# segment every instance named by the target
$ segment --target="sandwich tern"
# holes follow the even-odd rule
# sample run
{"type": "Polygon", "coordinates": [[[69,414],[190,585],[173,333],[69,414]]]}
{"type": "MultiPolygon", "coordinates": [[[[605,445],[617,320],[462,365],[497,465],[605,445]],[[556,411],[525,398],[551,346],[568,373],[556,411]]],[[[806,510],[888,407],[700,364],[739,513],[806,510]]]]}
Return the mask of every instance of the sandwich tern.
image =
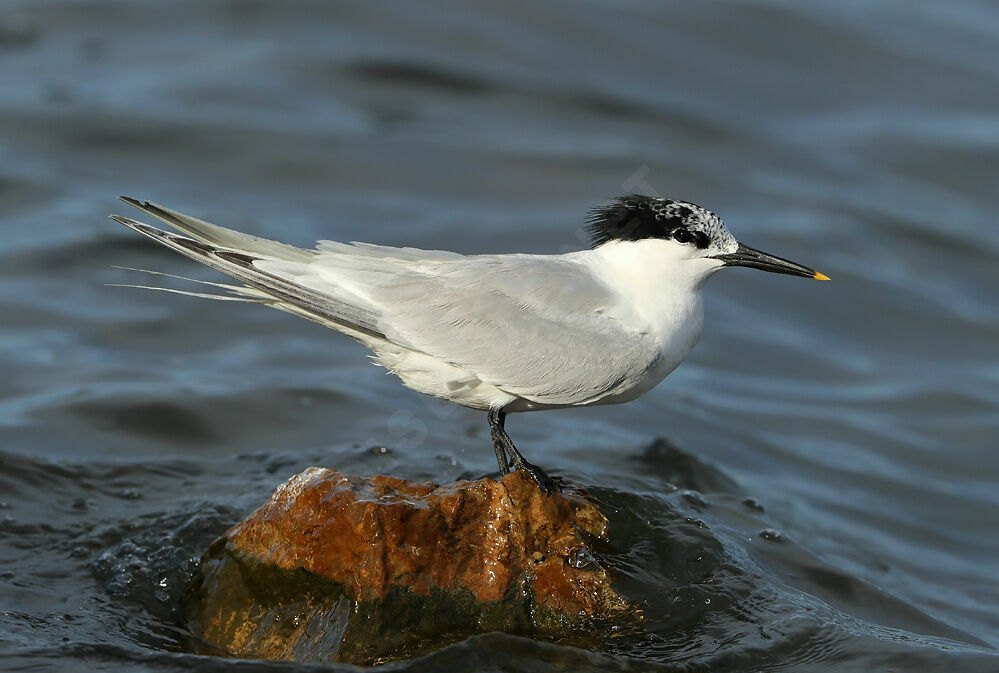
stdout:
{"type": "Polygon", "coordinates": [[[326,241],[309,250],[223,228],[147,201],[118,197],[182,233],[172,233],[114,214],[112,219],[181,254],[235,279],[240,284],[208,283],[225,294],[151,288],[201,297],[259,303],[317,322],[357,340],[373,352],[373,361],[393,372],[408,388],[486,412],[500,474],[512,467],[527,472],[545,493],[553,493],[555,482],[519,452],[504,428],[507,413],[628,402],[652,389],[680,364],[699,338],[703,320],[701,290],[706,280],[722,267],[741,266],[822,280],[828,277],[802,265],[739,244],[716,214],[689,202],[629,194],[591,211],[588,223],[592,249],[555,255],[519,254],[466,255],[445,251],[326,241]]]}

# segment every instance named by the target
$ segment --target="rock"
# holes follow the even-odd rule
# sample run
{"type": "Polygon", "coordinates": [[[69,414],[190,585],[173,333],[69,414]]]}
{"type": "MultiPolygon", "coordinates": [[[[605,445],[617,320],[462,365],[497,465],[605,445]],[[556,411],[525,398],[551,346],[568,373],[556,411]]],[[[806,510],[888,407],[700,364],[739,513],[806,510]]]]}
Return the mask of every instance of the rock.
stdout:
{"type": "Polygon", "coordinates": [[[382,476],[358,477],[311,467],[279,487],[265,504],[211,545],[189,590],[187,608],[194,632],[209,644],[234,656],[305,661],[337,661],[366,665],[416,656],[482,632],[501,631],[587,647],[597,646],[612,627],[638,624],[641,614],[612,589],[608,572],[600,564],[599,547],[607,544],[608,522],[599,509],[575,492],[546,498],[529,478],[516,471],[497,481],[486,479],[440,486],[382,476]]]}

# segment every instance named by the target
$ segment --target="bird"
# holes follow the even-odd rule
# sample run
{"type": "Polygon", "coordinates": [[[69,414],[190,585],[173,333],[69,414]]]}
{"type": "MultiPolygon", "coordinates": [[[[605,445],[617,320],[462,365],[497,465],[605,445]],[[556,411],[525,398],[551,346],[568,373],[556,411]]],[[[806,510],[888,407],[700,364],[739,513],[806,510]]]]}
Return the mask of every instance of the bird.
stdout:
{"type": "Polygon", "coordinates": [[[213,299],[259,303],[332,328],[368,347],[373,361],[393,373],[410,389],[486,413],[492,444],[501,476],[512,468],[525,472],[547,496],[557,492],[560,484],[524,458],[504,428],[509,413],[624,403],[635,399],[655,387],[683,361],[700,337],[703,321],[702,289],[707,279],[723,268],[744,267],[826,281],[828,275],[739,243],[716,214],[691,202],[629,193],[592,209],[586,222],[590,248],[561,254],[471,254],[354,242],[319,241],[314,249],[305,249],[211,224],[152,202],[120,196],[121,200],[172,227],[173,233],[116,214],[110,218],[156,242],[234,279],[238,284],[198,281],[216,288],[209,292],[129,285],[213,299]]]}

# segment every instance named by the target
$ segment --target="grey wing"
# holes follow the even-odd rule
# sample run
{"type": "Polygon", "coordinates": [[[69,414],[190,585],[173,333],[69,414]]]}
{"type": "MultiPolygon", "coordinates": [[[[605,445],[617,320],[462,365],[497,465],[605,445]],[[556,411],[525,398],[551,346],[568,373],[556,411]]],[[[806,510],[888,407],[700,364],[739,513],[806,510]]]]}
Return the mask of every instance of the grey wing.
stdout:
{"type": "Polygon", "coordinates": [[[318,251],[306,250],[228,230],[150,203],[124,199],[194,238],[172,234],[126,218],[112,216],[115,220],[176,251],[232,277],[258,293],[249,295],[273,306],[336,328],[374,347],[386,341],[448,362],[511,394],[542,404],[567,405],[587,403],[635,386],[660,356],[653,338],[630,329],[607,313],[617,297],[577,262],[554,256],[505,255],[465,257],[454,253],[357,244],[321,243],[318,251]]]}
{"type": "MultiPolygon", "coordinates": [[[[263,257],[258,245],[256,253],[230,249],[164,231],[124,217],[112,215],[112,219],[175,251],[233,278],[255,291],[240,292],[239,288],[219,285],[247,297],[249,301],[262,301],[275,307],[347,332],[353,336],[385,338],[378,329],[376,316],[362,306],[315,290],[261,270],[256,265],[265,260],[273,261],[274,257],[263,257]]],[[[285,244],[250,237],[259,242],[281,246],[285,244]]],[[[300,261],[291,262],[286,259],[282,263],[304,266],[300,261]]],[[[311,252],[288,246],[284,246],[303,253],[311,252]]],[[[272,252],[279,249],[272,246],[264,246],[272,252]]]]}
{"type": "Polygon", "coordinates": [[[403,262],[412,269],[440,261],[462,259],[466,257],[462,254],[449,251],[437,250],[430,250],[408,247],[393,247],[355,241],[348,243],[326,240],[320,240],[317,245],[317,253],[321,254],[346,255],[352,257],[364,257],[382,260],[387,259],[403,262]]]}
{"type": "Polygon", "coordinates": [[[308,250],[218,226],[151,202],[120,196],[121,200],[159,219],[186,235],[181,236],[112,214],[113,219],[171,249],[240,281],[245,287],[213,283],[231,296],[214,295],[161,288],[150,288],[215,299],[230,299],[261,302],[340,330],[367,343],[367,337],[385,341],[385,335],[379,331],[376,309],[363,295],[365,284],[341,277],[330,279],[314,271],[318,259],[335,260],[335,265],[347,271],[380,269],[390,273],[418,268],[426,264],[464,258],[460,254],[443,251],[426,251],[413,248],[395,248],[362,243],[343,244],[331,241],[321,241],[317,250],[308,250]]]}
{"type": "Polygon", "coordinates": [[[141,201],[125,196],[118,196],[121,200],[159,219],[179,231],[201,242],[216,247],[239,251],[253,255],[305,262],[315,257],[316,252],[271,240],[254,236],[212,224],[149,201],[141,201]]]}
{"type": "Polygon", "coordinates": [[[580,263],[555,256],[499,255],[469,257],[426,266],[417,271],[397,267],[392,271],[357,268],[350,272],[338,266],[331,274],[349,276],[356,293],[363,294],[379,316],[378,327],[388,340],[463,368],[484,381],[516,396],[541,404],[564,405],[588,403],[636,385],[658,358],[658,349],[652,338],[629,328],[606,313],[616,300],[615,295],[580,263]]]}

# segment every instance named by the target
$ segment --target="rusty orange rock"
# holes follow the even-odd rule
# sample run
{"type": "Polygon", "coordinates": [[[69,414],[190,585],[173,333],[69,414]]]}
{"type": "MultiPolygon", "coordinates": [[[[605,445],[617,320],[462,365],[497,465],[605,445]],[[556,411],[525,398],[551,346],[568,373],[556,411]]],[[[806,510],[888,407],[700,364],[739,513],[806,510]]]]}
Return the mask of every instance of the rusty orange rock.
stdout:
{"type": "Polygon", "coordinates": [[[614,591],[592,548],[608,541],[607,521],[597,507],[576,493],[545,497],[529,479],[516,471],[497,481],[489,479],[443,485],[380,476],[358,477],[312,467],[280,486],[266,503],[212,544],[192,585],[188,606],[194,629],[208,643],[234,655],[269,659],[330,660],[367,664],[416,655],[484,631],[499,630],[575,644],[598,637],[605,621],[638,620],[638,612],[614,591]]]}

